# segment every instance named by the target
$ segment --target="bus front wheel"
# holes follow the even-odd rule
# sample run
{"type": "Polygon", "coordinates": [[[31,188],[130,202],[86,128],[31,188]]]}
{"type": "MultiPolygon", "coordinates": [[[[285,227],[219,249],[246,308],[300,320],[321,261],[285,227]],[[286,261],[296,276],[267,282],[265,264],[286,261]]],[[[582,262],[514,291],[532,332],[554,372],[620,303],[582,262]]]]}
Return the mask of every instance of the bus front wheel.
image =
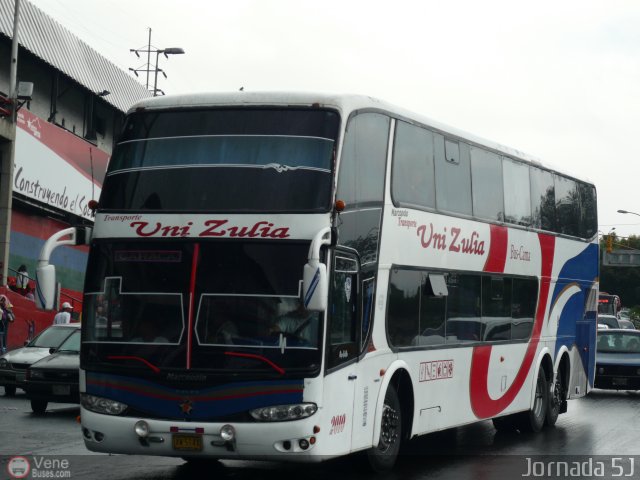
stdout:
{"type": "Polygon", "coordinates": [[[397,392],[393,386],[389,385],[385,396],[381,420],[380,436],[378,446],[370,448],[367,452],[369,464],[374,472],[382,472],[390,470],[394,465],[397,459],[400,449],[402,429],[402,414],[400,402],[397,392]]]}

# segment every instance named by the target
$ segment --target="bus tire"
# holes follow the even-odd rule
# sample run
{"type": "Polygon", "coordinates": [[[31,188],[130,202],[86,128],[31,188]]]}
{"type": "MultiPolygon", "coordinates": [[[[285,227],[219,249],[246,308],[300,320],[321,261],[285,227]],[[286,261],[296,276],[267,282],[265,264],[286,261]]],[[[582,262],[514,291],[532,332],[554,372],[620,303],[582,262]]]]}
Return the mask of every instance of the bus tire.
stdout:
{"type": "Polygon", "coordinates": [[[372,470],[376,472],[383,472],[392,469],[397,459],[400,450],[402,430],[402,414],[400,402],[397,392],[393,385],[389,385],[387,390],[385,396],[381,420],[381,426],[379,442],[377,447],[371,447],[367,452],[368,461],[372,470]]]}
{"type": "Polygon", "coordinates": [[[7,385],[5,386],[4,387],[4,395],[7,397],[11,397],[15,396],[16,391],[16,387],[11,385],[12,386],[7,385]]]}
{"type": "Polygon", "coordinates": [[[40,415],[45,413],[48,405],[48,402],[45,400],[33,399],[30,401],[31,405],[32,411],[36,414],[40,415]]]}
{"type": "Polygon", "coordinates": [[[545,421],[549,404],[549,388],[544,369],[540,366],[536,383],[535,396],[533,406],[531,410],[522,413],[520,429],[522,430],[536,433],[541,431],[545,424],[545,421]]]}
{"type": "Polygon", "coordinates": [[[559,370],[556,375],[555,382],[550,385],[550,390],[552,384],[553,391],[549,391],[548,406],[545,421],[546,426],[553,426],[556,422],[562,407],[562,403],[564,400],[565,390],[562,371],[559,370]]]}

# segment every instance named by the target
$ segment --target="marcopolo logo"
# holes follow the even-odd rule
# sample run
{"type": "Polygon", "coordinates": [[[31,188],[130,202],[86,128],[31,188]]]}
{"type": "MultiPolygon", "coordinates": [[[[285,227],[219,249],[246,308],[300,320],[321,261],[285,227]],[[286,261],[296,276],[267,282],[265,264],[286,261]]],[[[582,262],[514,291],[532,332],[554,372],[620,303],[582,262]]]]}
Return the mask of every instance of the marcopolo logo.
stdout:
{"type": "Polygon", "coordinates": [[[9,459],[7,466],[7,471],[12,478],[16,478],[20,479],[25,478],[29,475],[31,468],[30,464],[27,458],[21,456],[17,456],[9,459]]]}

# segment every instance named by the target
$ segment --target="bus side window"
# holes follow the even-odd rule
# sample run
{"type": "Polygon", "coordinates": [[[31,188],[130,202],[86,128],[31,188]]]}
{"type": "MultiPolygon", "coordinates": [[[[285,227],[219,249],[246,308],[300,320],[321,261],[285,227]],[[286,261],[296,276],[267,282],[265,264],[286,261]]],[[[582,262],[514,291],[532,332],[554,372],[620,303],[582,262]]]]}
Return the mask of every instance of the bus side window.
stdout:
{"type": "Polygon", "coordinates": [[[393,347],[405,347],[414,345],[419,337],[420,331],[420,287],[422,275],[421,271],[394,268],[391,272],[390,277],[387,319],[387,330],[390,343],[393,347]]]}
{"type": "Polygon", "coordinates": [[[445,343],[445,327],[447,290],[445,278],[444,274],[428,273],[424,273],[422,277],[420,308],[420,335],[418,338],[417,345],[439,345],[445,343]]]}
{"type": "Polygon", "coordinates": [[[448,274],[447,284],[449,295],[447,300],[446,343],[463,343],[480,341],[482,336],[481,309],[481,277],[476,274],[448,274]]]}
{"type": "Polygon", "coordinates": [[[492,276],[482,276],[482,315],[483,331],[482,340],[488,341],[511,340],[511,301],[512,279],[492,276]]]}

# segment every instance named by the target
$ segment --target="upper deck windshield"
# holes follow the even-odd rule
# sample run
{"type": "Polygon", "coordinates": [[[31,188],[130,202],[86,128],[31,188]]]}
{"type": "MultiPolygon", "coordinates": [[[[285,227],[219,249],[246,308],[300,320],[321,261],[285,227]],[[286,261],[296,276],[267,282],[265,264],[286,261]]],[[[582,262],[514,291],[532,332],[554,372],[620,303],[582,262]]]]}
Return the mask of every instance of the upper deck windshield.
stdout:
{"type": "Polygon", "coordinates": [[[145,241],[95,242],[90,255],[83,315],[83,367],[123,369],[185,369],[189,362],[192,369],[223,374],[262,373],[271,375],[298,374],[319,368],[321,323],[319,314],[302,311],[299,307],[300,281],[309,246],[308,242],[261,243],[232,241],[200,242],[145,241]],[[192,328],[189,333],[190,316],[192,328]]]}
{"type": "Polygon", "coordinates": [[[109,166],[100,203],[102,211],[155,211],[280,212],[323,212],[329,210],[334,153],[339,127],[339,117],[336,112],[318,109],[203,109],[190,109],[136,112],[128,116],[123,134],[115,148],[109,166]]]}

